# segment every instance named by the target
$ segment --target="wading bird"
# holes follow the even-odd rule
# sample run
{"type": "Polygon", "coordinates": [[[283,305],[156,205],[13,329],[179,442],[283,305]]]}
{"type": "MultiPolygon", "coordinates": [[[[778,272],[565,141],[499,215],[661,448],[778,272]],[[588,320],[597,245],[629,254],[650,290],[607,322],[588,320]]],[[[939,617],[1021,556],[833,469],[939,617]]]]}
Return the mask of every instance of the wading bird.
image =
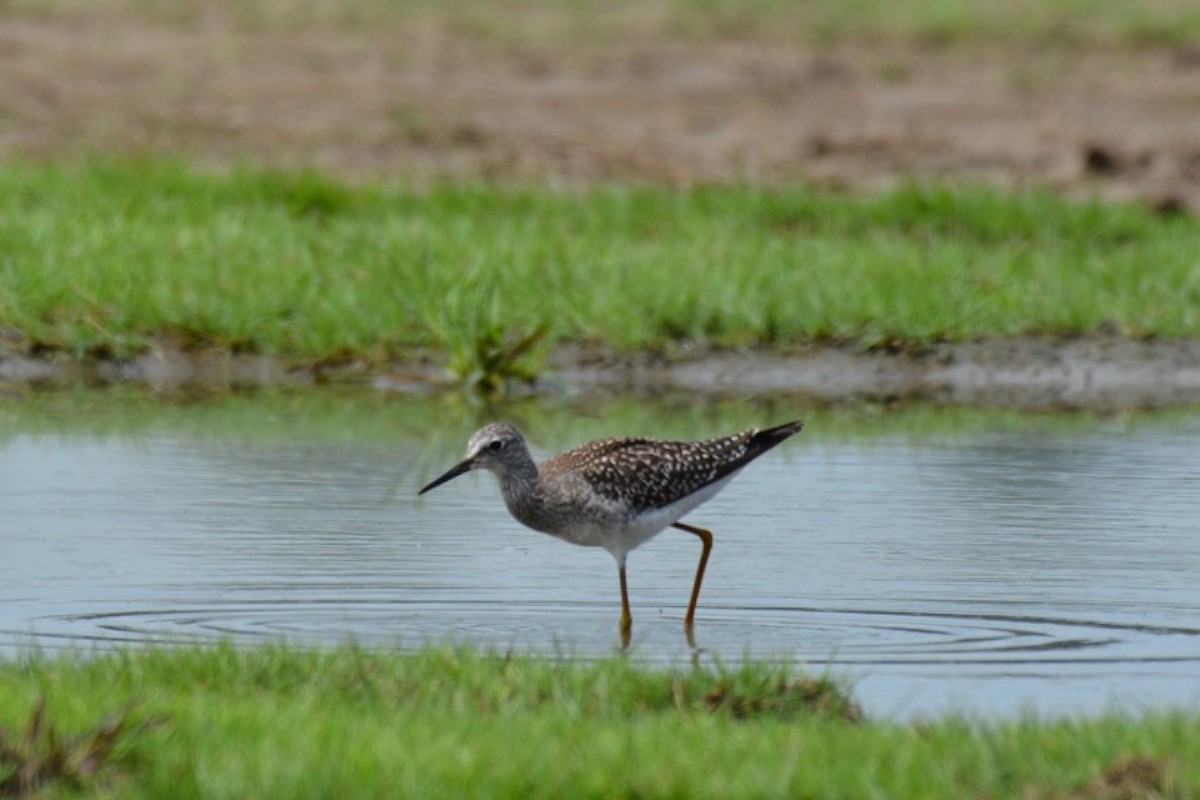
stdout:
{"type": "Polygon", "coordinates": [[[804,423],[796,421],[764,430],[752,429],[726,436],[697,441],[671,441],[624,437],[595,440],[536,464],[521,433],[513,425],[501,422],[485,425],[470,438],[464,459],[420,490],[421,495],[475,468],[487,469],[497,476],[503,498],[512,516],[530,528],[578,545],[603,547],[611,553],[618,565],[621,597],[620,631],[622,646],[628,646],[632,625],[626,578],[626,558],[629,552],[671,526],[699,536],[703,546],[684,623],[690,639],[698,597],[713,539],[710,531],[679,522],[687,513],[713,497],[749,463],[800,430],[804,423]]]}

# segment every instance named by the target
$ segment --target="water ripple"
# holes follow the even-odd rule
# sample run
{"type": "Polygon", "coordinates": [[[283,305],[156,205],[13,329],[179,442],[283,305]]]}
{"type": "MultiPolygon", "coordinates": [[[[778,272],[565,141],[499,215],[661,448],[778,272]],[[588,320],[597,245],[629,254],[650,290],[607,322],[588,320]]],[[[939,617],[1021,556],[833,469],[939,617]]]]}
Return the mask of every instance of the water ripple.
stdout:
{"type": "MultiPolygon", "coordinates": [[[[1163,662],[1200,663],[1200,628],[1108,620],[985,613],[910,612],[880,609],[765,605],[707,607],[695,633],[704,648],[719,652],[786,655],[804,661],[849,665],[939,665],[1106,664],[1163,662]]],[[[428,641],[461,640],[502,648],[520,644],[532,650],[555,650],[568,640],[585,652],[610,650],[614,642],[610,609],[594,603],[498,603],[482,598],[449,602],[377,600],[295,602],[247,601],[145,610],[98,610],[36,617],[20,630],[0,630],[0,646],[77,647],[116,644],[184,644],[226,639],[242,642],[279,640],[316,646],[349,640],[381,646],[417,646],[428,641]]],[[[678,621],[669,609],[651,623],[657,642],[643,636],[639,656],[653,661],[675,656],[680,637],[660,636],[660,629],[678,621]]]]}

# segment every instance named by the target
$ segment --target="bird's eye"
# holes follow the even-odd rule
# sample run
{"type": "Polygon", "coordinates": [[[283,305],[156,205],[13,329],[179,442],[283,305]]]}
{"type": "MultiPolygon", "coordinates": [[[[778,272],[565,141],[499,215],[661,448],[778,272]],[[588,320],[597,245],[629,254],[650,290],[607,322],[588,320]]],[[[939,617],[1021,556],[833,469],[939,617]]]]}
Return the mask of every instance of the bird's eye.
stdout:
{"type": "Polygon", "coordinates": [[[494,440],[488,445],[488,449],[494,452],[500,451],[503,447],[503,440],[494,440]]]}

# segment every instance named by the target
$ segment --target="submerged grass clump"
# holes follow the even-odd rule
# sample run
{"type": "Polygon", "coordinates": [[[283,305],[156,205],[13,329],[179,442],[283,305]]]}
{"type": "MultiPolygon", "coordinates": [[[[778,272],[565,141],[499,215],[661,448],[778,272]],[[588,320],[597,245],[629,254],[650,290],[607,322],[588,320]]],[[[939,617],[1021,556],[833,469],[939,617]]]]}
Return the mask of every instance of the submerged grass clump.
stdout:
{"type": "Polygon", "coordinates": [[[579,191],[444,185],[421,191],[394,184],[349,185],[314,173],[233,172],[216,175],[153,161],[52,166],[10,165],[0,176],[0,327],[23,334],[27,346],[120,357],[158,340],[315,360],[350,356],[375,362],[406,358],[414,347],[440,348],[457,379],[487,389],[537,373],[542,348],[563,341],[604,344],[621,349],[657,349],[682,340],[729,346],[789,347],[817,341],[902,345],[1001,334],[1119,331],[1131,336],[1200,336],[1200,226],[1187,216],[1161,217],[1143,208],[1066,201],[1046,193],[906,187],[869,197],[802,189],[609,187],[579,191]]]}

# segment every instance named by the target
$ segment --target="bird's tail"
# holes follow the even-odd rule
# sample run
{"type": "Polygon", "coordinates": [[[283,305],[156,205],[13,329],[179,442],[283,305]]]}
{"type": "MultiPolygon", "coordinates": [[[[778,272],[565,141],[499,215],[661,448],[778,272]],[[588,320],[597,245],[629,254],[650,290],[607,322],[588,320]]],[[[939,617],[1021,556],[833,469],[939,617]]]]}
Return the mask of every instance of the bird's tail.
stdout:
{"type": "Polygon", "coordinates": [[[804,426],[804,421],[798,420],[756,432],[751,439],[749,446],[758,452],[763,452],[772,448],[801,430],[804,426]]]}

